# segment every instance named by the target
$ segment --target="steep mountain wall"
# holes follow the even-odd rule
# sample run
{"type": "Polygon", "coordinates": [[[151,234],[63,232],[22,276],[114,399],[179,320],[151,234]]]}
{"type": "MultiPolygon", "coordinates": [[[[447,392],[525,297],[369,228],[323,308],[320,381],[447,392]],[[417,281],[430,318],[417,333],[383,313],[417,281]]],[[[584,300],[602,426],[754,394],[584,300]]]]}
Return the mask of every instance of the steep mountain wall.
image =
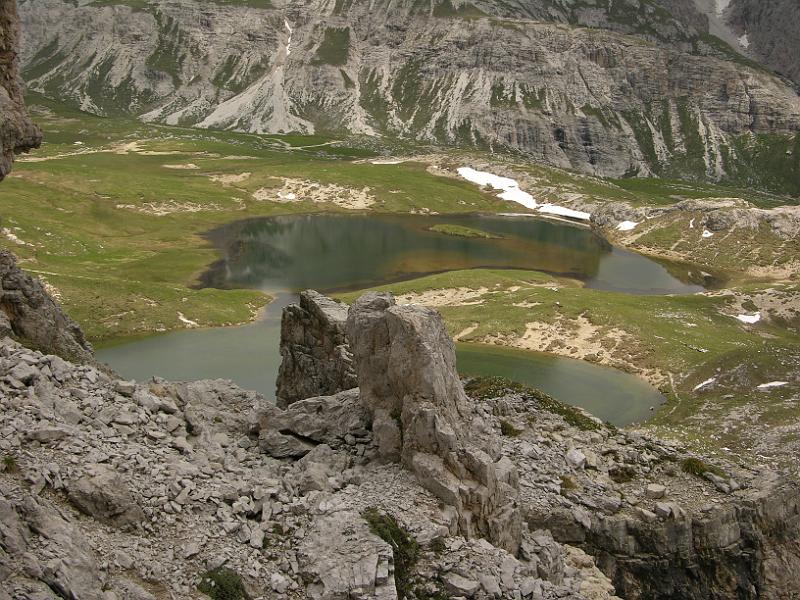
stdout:
{"type": "Polygon", "coordinates": [[[726,14],[729,25],[746,41],[751,54],[776,71],[800,85],[800,29],[800,4],[794,0],[772,0],[768,2],[757,0],[733,0],[726,14]]]}
{"type": "Polygon", "coordinates": [[[32,88],[102,114],[132,113],[144,119],[168,123],[261,132],[322,132],[401,135],[424,141],[522,151],[538,161],[602,175],[686,175],[720,180],[736,178],[759,136],[769,136],[786,145],[800,126],[800,99],[794,89],[704,32],[708,19],[687,0],[563,2],[421,2],[412,1],[275,3],[270,9],[253,2],[232,3],[162,0],[145,3],[72,3],[65,0],[29,0],[22,3],[25,34],[23,60],[25,76],[32,88]]]}
{"type": "Polygon", "coordinates": [[[4,178],[10,169],[14,154],[25,151],[38,146],[41,140],[41,134],[29,119],[22,97],[22,89],[19,77],[18,45],[19,31],[19,20],[15,0],[0,3],[0,181],[4,178]]]}

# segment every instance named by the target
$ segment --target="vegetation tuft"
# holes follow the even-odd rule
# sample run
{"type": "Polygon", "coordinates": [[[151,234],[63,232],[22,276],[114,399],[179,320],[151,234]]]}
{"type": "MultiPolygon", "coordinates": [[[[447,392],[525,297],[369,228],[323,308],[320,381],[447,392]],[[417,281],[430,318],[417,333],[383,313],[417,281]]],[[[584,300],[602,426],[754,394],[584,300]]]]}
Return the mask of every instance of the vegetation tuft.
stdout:
{"type": "Polygon", "coordinates": [[[500,426],[502,435],[506,437],[518,437],[523,431],[515,427],[512,423],[504,419],[500,421],[500,426]]]}
{"type": "Polygon", "coordinates": [[[208,571],[204,574],[198,587],[199,590],[214,600],[252,600],[245,588],[240,576],[233,570],[223,567],[219,567],[208,571]]]}
{"type": "Polygon", "coordinates": [[[15,457],[12,455],[8,454],[3,457],[2,461],[3,471],[10,473],[15,473],[19,471],[19,467],[15,457]]]}
{"type": "Polygon", "coordinates": [[[372,507],[363,512],[363,516],[372,532],[391,546],[393,551],[395,571],[395,581],[397,593],[400,599],[406,598],[411,591],[412,575],[415,566],[420,556],[420,548],[418,544],[397,522],[391,515],[381,514],[376,508],[372,507]]]}
{"type": "Polygon", "coordinates": [[[687,473],[699,477],[704,477],[707,472],[724,478],[727,474],[721,469],[698,458],[691,457],[683,460],[681,464],[682,470],[687,473]]]}

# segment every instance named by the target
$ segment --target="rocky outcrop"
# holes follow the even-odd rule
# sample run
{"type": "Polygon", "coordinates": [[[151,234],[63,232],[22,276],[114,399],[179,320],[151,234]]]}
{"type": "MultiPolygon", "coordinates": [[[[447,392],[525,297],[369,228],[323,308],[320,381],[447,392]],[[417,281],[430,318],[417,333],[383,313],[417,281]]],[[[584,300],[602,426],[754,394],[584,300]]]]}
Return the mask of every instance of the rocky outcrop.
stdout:
{"type": "Polygon", "coordinates": [[[282,359],[278,375],[276,396],[278,406],[284,408],[297,401],[312,397],[329,395],[356,387],[357,383],[350,353],[345,340],[345,324],[347,316],[347,306],[332,300],[312,290],[301,292],[299,305],[290,305],[282,314],[280,350],[282,359]]]}
{"type": "Polygon", "coordinates": [[[17,10],[16,0],[6,0],[0,7],[0,181],[10,172],[14,155],[38,147],[41,142],[41,133],[31,121],[24,103],[18,56],[19,49],[18,42],[20,26],[17,10]]]}
{"type": "Polygon", "coordinates": [[[368,293],[354,303],[347,319],[347,332],[355,360],[362,403],[372,415],[373,435],[381,459],[400,462],[415,473],[420,484],[457,511],[460,532],[469,537],[481,536],[514,554],[520,548],[521,524],[517,503],[517,474],[514,465],[499,452],[499,439],[479,421],[474,422],[455,364],[455,346],[438,311],[420,306],[396,305],[393,295],[385,293],[368,293]]]}
{"type": "Polygon", "coordinates": [[[13,336],[38,349],[80,362],[89,362],[93,360],[93,349],[86,340],[80,327],[67,315],[45,290],[40,281],[22,270],[17,266],[15,257],[9,252],[0,250],[0,337],[13,336]]]}
{"type": "Polygon", "coordinates": [[[417,307],[395,305],[391,297],[372,293],[352,307],[348,324],[361,389],[294,402],[285,411],[224,381],[134,383],[31,350],[7,338],[0,343],[0,587],[14,600],[60,597],[148,599],[165,595],[185,600],[217,573],[253,596],[335,598],[346,590],[368,597],[440,597],[598,600],[613,598],[614,586],[624,599],[793,598],[800,593],[794,573],[800,566],[800,487],[795,480],[724,461],[709,463],[671,443],[610,428],[540,393],[503,382],[472,381],[464,389],[454,369],[453,347],[436,312],[417,307]],[[274,457],[263,442],[267,433],[307,446],[303,453],[274,457]],[[379,414],[388,410],[395,429],[381,429],[379,414]]]}
{"type": "MultiPolygon", "coordinates": [[[[359,376],[361,402],[371,422],[371,437],[363,456],[371,461],[399,461],[424,488],[452,510],[451,529],[470,537],[486,537],[496,546],[508,548],[509,537],[497,537],[490,523],[503,524],[521,556],[534,556],[530,531],[545,531],[559,542],[580,548],[597,559],[597,565],[611,578],[619,595],[625,598],[787,598],[799,592],[789,576],[800,559],[800,486],[796,481],[730,464],[710,465],[670,443],[608,429],[576,411],[556,409],[574,424],[566,427],[550,399],[540,409],[541,394],[499,384],[473,386],[466,394],[455,372],[453,346],[434,310],[396,305],[390,295],[369,294],[353,304],[348,320],[348,335],[359,376]],[[493,505],[486,493],[499,480],[505,484],[503,498],[511,510],[486,517],[485,507],[493,505]],[[512,536],[518,513],[524,523],[512,536]],[[479,473],[495,470],[491,476],[481,481],[479,473]]],[[[557,584],[560,565],[573,556],[568,552],[543,553],[536,560],[557,584]]],[[[466,573],[442,579],[451,593],[467,593],[481,584],[466,573]]],[[[316,478],[323,487],[327,473],[316,478]]]]}
{"type": "Polygon", "coordinates": [[[143,7],[49,0],[36,0],[22,4],[25,27],[24,72],[32,88],[102,114],[125,112],[158,122],[263,132],[385,134],[441,144],[513,149],[548,164],[606,176],[663,174],[725,179],[736,172],[755,136],[765,134],[790,138],[800,126],[800,99],[793,88],[698,30],[706,21],[681,0],[613,2],[455,2],[437,0],[424,8],[411,0],[365,3],[290,2],[270,8],[186,0],[160,0],[143,7]]]}

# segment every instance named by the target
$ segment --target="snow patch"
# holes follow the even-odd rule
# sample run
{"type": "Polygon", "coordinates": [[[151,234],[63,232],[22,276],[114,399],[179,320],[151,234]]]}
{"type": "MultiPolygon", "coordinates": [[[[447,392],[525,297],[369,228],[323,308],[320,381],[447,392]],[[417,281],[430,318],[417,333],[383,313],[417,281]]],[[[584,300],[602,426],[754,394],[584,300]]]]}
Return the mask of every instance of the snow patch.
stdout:
{"type": "Polygon", "coordinates": [[[515,202],[527,208],[541,213],[562,216],[580,220],[589,220],[591,216],[589,213],[568,208],[548,203],[540,205],[531,195],[520,188],[518,182],[511,178],[495,175],[491,173],[476,170],[469,167],[462,167],[456,170],[460,176],[466,180],[481,186],[489,186],[501,192],[498,197],[504,200],[515,202]]]}
{"type": "Polygon", "coordinates": [[[696,219],[692,218],[689,223],[689,228],[692,229],[694,228],[694,224],[695,220],[696,219]]]}
{"type": "Polygon", "coordinates": [[[638,224],[637,222],[627,221],[622,221],[617,225],[616,229],[619,231],[630,231],[634,229],[638,224]]]}
{"type": "Polygon", "coordinates": [[[702,382],[693,388],[693,391],[697,391],[715,382],[717,378],[711,378],[702,382]]]}
{"type": "Polygon", "coordinates": [[[538,211],[542,213],[550,214],[568,217],[581,220],[590,220],[591,214],[587,212],[580,211],[547,203],[538,208],[538,211]]]}
{"type": "Polygon", "coordinates": [[[715,234],[714,233],[706,229],[704,229],[702,233],[702,238],[709,238],[713,236],[715,234]]]}
{"type": "Polygon", "coordinates": [[[784,381],[775,381],[763,384],[757,386],[757,389],[762,390],[788,385],[788,382],[784,381]]]}
{"type": "Polygon", "coordinates": [[[745,33],[737,39],[740,46],[746,49],[749,49],[750,45],[750,43],[749,38],[747,33],[745,33]]]}
{"type": "Polygon", "coordinates": [[[538,204],[534,198],[529,194],[521,190],[516,180],[510,178],[499,176],[486,172],[478,171],[469,167],[461,167],[457,171],[461,177],[471,182],[481,186],[489,185],[494,189],[503,192],[497,196],[503,199],[517,202],[527,208],[536,209],[538,204]]]}
{"type": "Polygon", "coordinates": [[[749,324],[753,324],[758,323],[761,319],[761,313],[755,313],[754,315],[750,315],[742,314],[735,316],[736,319],[743,323],[749,324]]]}

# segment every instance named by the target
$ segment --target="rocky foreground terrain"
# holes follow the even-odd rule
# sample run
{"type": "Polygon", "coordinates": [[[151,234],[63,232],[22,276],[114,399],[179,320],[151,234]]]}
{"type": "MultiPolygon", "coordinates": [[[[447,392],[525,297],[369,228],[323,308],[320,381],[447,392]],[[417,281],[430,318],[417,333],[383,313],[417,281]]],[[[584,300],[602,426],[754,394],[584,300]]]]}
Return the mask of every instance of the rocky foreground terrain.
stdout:
{"type": "Polygon", "coordinates": [[[420,141],[520,151],[540,162],[603,176],[643,175],[677,175],[775,185],[770,176],[791,165],[800,118],[800,98],[792,84],[743,56],[732,25],[724,24],[734,47],[709,34],[709,18],[688,0],[513,2],[439,0],[423,4],[409,0],[386,2],[199,2],[195,0],[76,2],[65,0],[31,0],[20,3],[25,35],[22,54],[25,77],[32,89],[103,115],[131,114],[149,121],[263,133],[287,132],[399,136],[420,141]],[[764,150],[762,143],[781,151],[764,150]]]}
{"type": "Polygon", "coordinates": [[[285,410],[223,380],[184,383],[124,381],[90,363],[78,364],[24,347],[9,337],[0,342],[0,452],[4,456],[0,476],[0,598],[160,599],[165,598],[368,598],[794,598],[800,591],[794,573],[800,565],[800,485],[777,474],[728,463],[710,464],[669,443],[613,429],[538,392],[495,380],[469,381],[465,389],[455,370],[454,346],[437,311],[396,303],[390,295],[370,293],[349,308],[307,291],[300,306],[286,310],[282,351],[295,367],[282,369],[279,384],[285,410]],[[358,388],[337,390],[355,371],[358,388]],[[308,381],[314,381],[328,395],[316,396],[308,381]]]}

